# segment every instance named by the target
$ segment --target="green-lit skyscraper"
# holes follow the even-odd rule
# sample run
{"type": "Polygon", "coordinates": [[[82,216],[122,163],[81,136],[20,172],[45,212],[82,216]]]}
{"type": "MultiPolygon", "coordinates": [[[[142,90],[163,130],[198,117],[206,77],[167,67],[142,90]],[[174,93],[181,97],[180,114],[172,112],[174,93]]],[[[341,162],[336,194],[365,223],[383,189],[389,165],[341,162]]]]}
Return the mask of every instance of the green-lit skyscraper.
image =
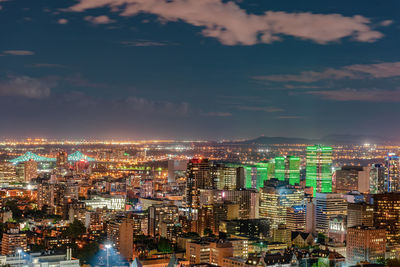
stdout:
{"type": "Polygon", "coordinates": [[[314,197],[316,192],[323,193],[328,193],[332,192],[332,154],[333,152],[332,147],[323,146],[319,145],[309,146],[308,145],[306,153],[306,186],[313,187],[313,191],[314,197]]]}
{"type": "Polygon", "coordinates": [[[286,180],[287,181],[292,185],[299,184],[300,182],[300,158],[296,156],[288,156],[284,157],[282,156],[278,156],[280,157],[275,157],[274,162],[275,163],[274,168],[275,172],[274,174],[274,178],[275,178],[282,181],[286,180]]]}

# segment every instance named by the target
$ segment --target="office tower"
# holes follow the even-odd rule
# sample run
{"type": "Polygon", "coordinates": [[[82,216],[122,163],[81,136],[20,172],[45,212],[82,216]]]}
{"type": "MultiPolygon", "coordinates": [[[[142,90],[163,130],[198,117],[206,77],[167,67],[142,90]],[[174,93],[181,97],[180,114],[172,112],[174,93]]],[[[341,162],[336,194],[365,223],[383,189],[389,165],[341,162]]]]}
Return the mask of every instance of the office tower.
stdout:
{"type": "Polygon", "coordinates": [[[67,152],[63,151],[57,154],[56,161],[56,165],[58,168],[62,168],[67,169],[68,167],[68,156],[67,152]]]}
{"type": "Polygon", "coordinates": [[[244,167],[237,167],[236,170],[237,170],[237,174],[236,179],[237,177],[236,184],[236,189],[238,190],[247,188],[246,187],[246,180],[245,171],[244,167]]]}
{"type": "Polygon", "coordinates": [[[239,205],[239,218],[244,219],[250,219],[259,217],[259,201],[260,193],[256,191],[250,190],[225,190],[219,191],[213,190],[213,198],[219,202],[226,202],[239,205]]]}
{"type": "Polygon", "coordinates": [[[20,163],[15,166],[16,178],[16,182],[17,182],[21,183],[25,181],[25,166],[23,161],[22,163],[20,163]]]}
{"type": "Polygon", "coordinates": [[[219,231],[231,236],[245,236],[251,239],[258,239],[256,238],[264,239],[270,237],[271,227],[271,220],[267,219],[242,219],[240,220],[229,220],[221,221],[219,227],[219,231]]]}
{"type": "Polygon", "coordinates": [[[283,156],[279,157],[275,157],[275,177],[273,178],[279,179],[277,180],[284,181],[285,179],[285,161],[285,157],[281,157],[283,156]]]}
{"type": "Polygon", "coordinates": [[[369,167],[355,166],[343,166],[341,169],[336,171],[336,192],[341,193],[339,192],[359,191],[365,193],[369,192],[369,167]]]}
{"type": "Polygon", "coordinates": [[[288,156],[284,157],[280,156],[281,157],[275,157],[274,161],[275,165],[274,169],[275,171],[274,178],[279,179],[277,180],[283,181],[285,180],[289,182],[289,184],[293,185],[301,183],[300,182],[300,158],[295,156],[288,156]]]}
{"type": "Polygon", "coordinates": [[[223,164],[215,164],[212,168],[213,184],[214,182],[213,188],[215,188],[221,190],[225,189],[226,190],[235,190],[237,186],[236,184],[237,180],[238,171],[237,168],[233,167],[226,166],[223,164]]]}
{"type": "Polygon", "coordinates": [[[313,146],[308,146],[306,152],[306,186],[313,187],[314,197],[316,193],[328,193],[332,192],[332,149],[333,148],[319,145],[313,146]]]}
{"type": "Polygon", "coordinates": [[[248,165],[244,166],[245,174],[245,181],[246,179],[245,185],[247,189],[251,188],[256,189],[263,187],[265,181],[267,181],[269,177],[268,176],[269,169],[270,165],[269,163],[260,162],[253,165],[248,165]]]}
{"type": "Polygon", "coordinates": [[[220,240],[216,241],[205,241],[199,240],[201,241],[193,241],[187,242],[186,249],[186,257],[189,261],[190,264],[210,263],[216,266],[223,266],[223,259],[233,256],[233,246],[231,242],[227,241],[220,240]]]}
{"type": "Polygon", "coordinates": [[[119,236],[120,247],[119,251],[122,256],[126,259],[128,260],[132,260],[133,256],[133,232],[134,234],[133,227],[133,220],[130,218],[125,218],[121,223],[119,227],[119,231],[120,237],[119,236]]]}
{"type": "Polygon", "coordinates": [[[32,159],[29,160],[23,163],[24,165],[24,181],[27,183],[29,183],[32,179],[37,178],[38,174],[37,172],[38,166],[37,162],[32,159]]]}
{"type": "Polygon", "coordinates": [[[373,226],[373,220],[374,210],[373,206],[364,202],[360,203],[348,203],[347,214],[347,227],[351,227],[360,225],[369,226],[373,226]]]}
{"type": "Polygon", "coordinates": [[[272,178],[260,191],[260,205],[259,214],[260,218],[266,218],[271,219],[271,225],[272,229],[277,228],[281,224],[286,224],[287,212],[287,208],[304,204],[304,191],[301,189],[292,187],[280,181],[279,180],[277,184],[272,178]]]}
{"type": "Polygon", "coordinates": [[[285,224],[280,224],[277,229],[273,229],[272,241],[275,242],[284,243],[288,245],[289,247],[291,244],[291,233],[292,233],[291,229],[287,228],[285,224]]]}
{"type": "Polygon", "coordinates": [[[161,222],[165,221],[172,222],[176,224],[179,222],[178,206],[172,205],[156,204],[149,207],[148,214],[148,234],[152,236],[156,236],[160,233],[159,228],[161,222]]]}
{"type": "Polygon", "coordinates": [[[386,240],[389,245],[400,245],[400,208],[400,193],[383,193],[381,194],[377,194],[373,196],[374,210],[374,226],[378,228],[386,229],[386,240]]]}
{"type": "Polygon", "coordinates": [[[0,162],[0,183],[6,183],[15,182],[16,174],[15,166],[12,164],[8,162],[0,162]]]}
{"type": "Polygon", "coordinates": [[[385,167],[381,164],[372,164],[370,170],[370,193],[373,194],[383,193],[386,191],[385,184],[385,167]]]}
{"type": "Polygon", "coordinates": [[[17,249],[22,249],[23,251],[27,251],[27,238],[26,233],[22,233],[17,229],[11,229],[7,231],[9,232],[3,233],[3,235],[1,245],[1,253],[2,255],[6,255],[15,254],[17,251],[17,249]]]}
{"type": "Polygon", "coordinates": [[[42,210],[45,208],[47,213],[58,215],[63,215],[64,209],[64,198],[66,191],[66,186],[63,184],[52,184],[44,182],[45,183],[38,184],[37,189],[37,201],[38,209],[42,210]]]}
{"type": "Polygon", "coordinates": [[[286,168],[288,173],[289,184],[293,185],[298,184],[300,184],[300,158],[296,156],[286,156],[288,167],[286,168]]]}
{"type": "Polygon", "coordinates": [[[350,265],[354,265],[360,262],[377,263],[378,259],[384,259],[386,250],[385,230],[372,227],[364,226],[355,226],[347,229],[347,240],[346,245],[347,263],[350,265]]]}
{"type": "Polygon", "coordinates": [[[315,203],[315,229],[317,233],[322,233],[327,234],[329,227],[329,222],[331,218],[340,215],[347,215],[347,204],[340,194],[326,193],[317,193],[314,199],[315,203]]]}
{"type": "Polygon", "coordinates": [[[385,182],[387,192],[396,192],[400,191],[400,169],[399,164],[400,166],[400,160],[398,156],[397,156],[393,153],[389,153],[387,157],[385,158],[385,162],[386,174],[385,172],[386,178],[386,184],[385,182]]]}
{"type": "Polygon", "coordinates": [[[197,220],[197,210],[199,207],[199,203],[200,189],[213,189],[213,183],[212,179],[210,162],[206,159],[200,159],[193,159],[189,161],[187,168],[187,183],[185,195],[185,204],[188,209],[188,213],[189,221],[193,220],[197,220]]]}
{"type": "Polygon", "coordinates": [[[315,222],[316,224],[315,215],[315,201],[311,198],[307,198],[305,199],[306,205],[305,203],[306,209],[306,220],[305,231],[308,233],[314,233],[315,231],[315,222]]]}
{"type": "Polygon", "coordinates": [[[305,230],[306,222],[306,209],[305,205],[301,205],[299,206],[295,206],[287,208],[286,227],[292,231],[303,231],[305,230]]]}

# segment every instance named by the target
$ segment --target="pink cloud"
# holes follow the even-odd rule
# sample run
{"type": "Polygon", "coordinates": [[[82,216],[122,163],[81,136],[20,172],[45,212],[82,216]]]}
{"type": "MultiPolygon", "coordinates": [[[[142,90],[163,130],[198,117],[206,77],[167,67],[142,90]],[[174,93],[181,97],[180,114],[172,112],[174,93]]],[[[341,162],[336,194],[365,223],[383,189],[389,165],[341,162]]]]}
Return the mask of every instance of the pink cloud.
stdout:
{"type": "Polygon", "coordinates": [[[309,94],[313,95],[318,96],[324,99],[339,101],[353,101],[376,102],[400,102],[400,89],[392,90],[365,89],[355,89],[347,88],[345,89],[335,90],[313,91],[306,92],[306,94],[309,94]]]}
{"type": "MultiPolygon", "coordinates": [[[[246,10],[242,9],[233,1],[224,2],[220,0],[176,0],[172,1],[160,0],[80,0],[79,3],[67,9],[69,11],[79,12],[104,7],[108,7],[115,12],[120,12],[120,16],[134,16],[140,13],[155,14],[161,21],[182,21],[201,28],[204,36],[216,38],[224,45],[253,45],[259,43],[270,43],[281,40],[284,35],[291,36],[324,44],[340,40],[346,37],[350,37],[359,42],[373,42],[383,37],[382,33],[373,29],[368,18],[358,15],[347,17],[340,14],[315,14],[307,12],[292,13],[268,11],[261,15],[249,14],[246,10]]],[[[389,22],[382,22],[379,26],[389,26],[389,22]]]]}

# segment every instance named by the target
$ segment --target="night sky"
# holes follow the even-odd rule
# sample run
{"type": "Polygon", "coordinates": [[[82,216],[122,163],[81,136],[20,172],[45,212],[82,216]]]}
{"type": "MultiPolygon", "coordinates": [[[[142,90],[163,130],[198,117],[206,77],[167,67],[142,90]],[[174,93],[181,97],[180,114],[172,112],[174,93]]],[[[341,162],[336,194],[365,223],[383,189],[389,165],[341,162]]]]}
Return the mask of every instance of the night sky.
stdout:
{"type": "Polygon", "coordinates": [[[399,131],[400,101],[400,0],[386,1],[283,1],[249,0],[235,1],[213,0],[85,0],[74,1],[53,0],[0,0],[0,137],[92,138],[167,139],[209,139],[250,138],[262,135],[275,136],[317,138],[330,134],[352,134],[396,136],[399,131]]]}

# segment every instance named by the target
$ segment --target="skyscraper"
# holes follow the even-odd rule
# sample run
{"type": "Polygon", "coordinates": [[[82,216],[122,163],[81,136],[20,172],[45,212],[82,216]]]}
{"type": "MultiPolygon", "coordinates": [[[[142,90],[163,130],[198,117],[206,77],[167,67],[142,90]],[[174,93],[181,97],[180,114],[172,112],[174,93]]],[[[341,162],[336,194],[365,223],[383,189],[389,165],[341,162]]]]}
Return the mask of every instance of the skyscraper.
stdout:
{"type": "Polygon", "coordinates": [[[382,228],[386,230],[387,243],[390,245],[400,245],[400,208],[400,193],[384,193],[382,194],[377,194],[373,196],[374,202],[374,225],[378,228],[382,228]]]}
{"type": "Polygon", "coordinates": [[[309,146],[308,145],[306,153],[306,186],[313,187],[313,195],[315,196],[316,193],[328,193],[332,192],[332,147],[328,147],[319,145],[309,146]]]}
{"type": "Polygon", "coordinates": [[[370,169],[370,193],[374,194],[383,193],[386,191],[385,184],[385,168],[383,165],[379,164],[373,164],[370,169]]]}
{"type": "MultiPolygon", "coordinates": [[[[208,159],[195,158],[190,160],[187,166],[187,182],[185,194],[185,204],[187,208],[187,212],[189,223],[198,219],[198,211],[200,207],[200,199],[199,201],[200,193],[200,189],[213,189],[213,179],[211,171],[211,164],[208,159]]],[[[195,223],[190,226],[194,227],[195,223]]]]}
{"type": "Polygon", "coordinates": [[[328,234],[329,223],[330,219],[336,216],[341,215],[347,215],[347,204],[340,194],[324,193],[317,193],[314,199],[315,203],[315,228],[316,232],[328,234]]]}
{"type": "Polygon", "coordinates": [[[385,158],[386,176],[386,184],[385,182],[387,192],[398,192],[400,189],[400,160],[398,156],[397,156],[393,153],[389,153],[387,157],[385,158]]]}
{"type": "Polygon", "coordinates": [[[38,174],[37,173],[37,166],[38,166],[37,162],[32,159],[31,159],[28,161],[24,162],[24,177],[25,182],[29,183],[32,179],[36,178],[38,174]]]}

